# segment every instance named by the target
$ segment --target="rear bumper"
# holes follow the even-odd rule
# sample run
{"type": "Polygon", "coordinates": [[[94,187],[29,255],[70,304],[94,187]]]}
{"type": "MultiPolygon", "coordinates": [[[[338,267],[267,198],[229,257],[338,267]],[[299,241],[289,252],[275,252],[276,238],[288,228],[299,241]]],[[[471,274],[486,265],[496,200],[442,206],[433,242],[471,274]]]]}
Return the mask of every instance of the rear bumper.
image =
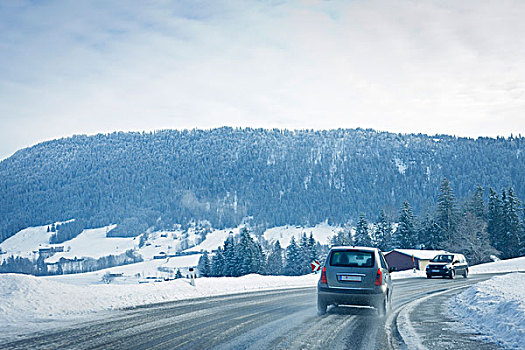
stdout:
{"type": "Polygon", "coordinates": [[[318,286],[318,298],[322,299],[327,304],[356,305],[377,307],[383,303],[386,295],[386,285],[374,290],[354,289],[345,289],[333,288],[318,286]]]}

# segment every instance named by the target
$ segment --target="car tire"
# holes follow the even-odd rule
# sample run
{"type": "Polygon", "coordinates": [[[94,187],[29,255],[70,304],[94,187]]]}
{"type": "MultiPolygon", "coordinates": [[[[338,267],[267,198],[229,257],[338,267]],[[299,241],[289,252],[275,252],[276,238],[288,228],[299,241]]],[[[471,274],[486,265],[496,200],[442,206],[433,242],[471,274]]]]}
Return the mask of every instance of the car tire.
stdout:
{"type": "Polygon", "coordinates": [[[464,274],[463,272],[463,277],[466,278],[468,277],[468,269],[465,269],[464,274]]]}
{"type": "Polygon", "coordinates": [[[318,296],[317,303],[317,312],[319,316],[323,315],[325,314],[327,310],[327,306],[328,306],[326,302],[323,298],[319,297],[318,296]]]}
{"type": "Polygon", "coordinates": [[[450,273],[450,274],[449,278],[451,279],[455,279],[455,270],[451,270],[450,273]]]}
{"type": "Polygon", "coordinates": [[[426,275],[427,279],[431,279],[431,275],[428,274],[426,275]]]}
{"type": "Polygon", "coordinates": [[[385,317],[387,313],[388,307],[388,298],[386,295],[384,299],[377,308],[379,318],[380,317],[385,317]]]}

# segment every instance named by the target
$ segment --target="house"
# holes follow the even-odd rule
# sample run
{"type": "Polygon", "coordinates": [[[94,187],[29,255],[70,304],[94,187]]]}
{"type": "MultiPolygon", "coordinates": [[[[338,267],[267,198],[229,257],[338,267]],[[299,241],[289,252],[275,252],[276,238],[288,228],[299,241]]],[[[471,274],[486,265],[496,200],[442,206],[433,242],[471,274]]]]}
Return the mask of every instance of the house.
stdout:
{"type": "Polygon", "coordinates": [[[442,250],[429,250],[407,249],[395,249],[385,254],[385,258],[390,268],[391,267],[395,267],[397,271],[407,270],[415,268],[419,270],[424,271],[430,260],[434,258],[437,255],[447,253],[442,250]]]}
{"type": "Polygon", "coordinates": [[[50,248],[52,253],[64,252],[64,246],[62,245],[51,245],[50,248]]]}
{"type": "Polygon", "coordinates": [[[153,259],[165,259],[167,258],[167,254],[165,252],[162,252],[158,253],[159,254],[153,256],[153,259]]]}

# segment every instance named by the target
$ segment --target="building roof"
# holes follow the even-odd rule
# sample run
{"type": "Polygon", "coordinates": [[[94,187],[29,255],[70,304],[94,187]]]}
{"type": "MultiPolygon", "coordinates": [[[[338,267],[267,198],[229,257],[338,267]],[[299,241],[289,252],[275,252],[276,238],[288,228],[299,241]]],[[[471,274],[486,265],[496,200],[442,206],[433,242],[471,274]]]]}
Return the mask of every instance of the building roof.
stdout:
{"type": "Polygon", "coordinates": [[[402,254],[412,257],[413,256],[421,260],[429,260],[440,254],[446,254],[447,252],[443,250],[428,250],[408,249],[394,249],[394,250],[386,254],[389,254],[395,251],[402,254]]]}

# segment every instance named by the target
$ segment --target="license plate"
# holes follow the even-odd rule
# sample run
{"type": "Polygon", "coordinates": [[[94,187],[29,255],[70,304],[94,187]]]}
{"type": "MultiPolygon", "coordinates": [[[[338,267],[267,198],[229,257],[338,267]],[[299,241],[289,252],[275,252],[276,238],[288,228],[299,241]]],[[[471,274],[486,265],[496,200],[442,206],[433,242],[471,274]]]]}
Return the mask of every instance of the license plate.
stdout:
{"type": "Polygon", "coordinates": [[[440,270],[430,270],[433,272],[440,272],[440,270]]]}
{"type": "Polygon", "coordinates": [[[344,275],[340,275],[342,276],[339,276],[339,280],[342,281],[347,281],[360,282],[362,281],[361,276],[344,275]]]}

